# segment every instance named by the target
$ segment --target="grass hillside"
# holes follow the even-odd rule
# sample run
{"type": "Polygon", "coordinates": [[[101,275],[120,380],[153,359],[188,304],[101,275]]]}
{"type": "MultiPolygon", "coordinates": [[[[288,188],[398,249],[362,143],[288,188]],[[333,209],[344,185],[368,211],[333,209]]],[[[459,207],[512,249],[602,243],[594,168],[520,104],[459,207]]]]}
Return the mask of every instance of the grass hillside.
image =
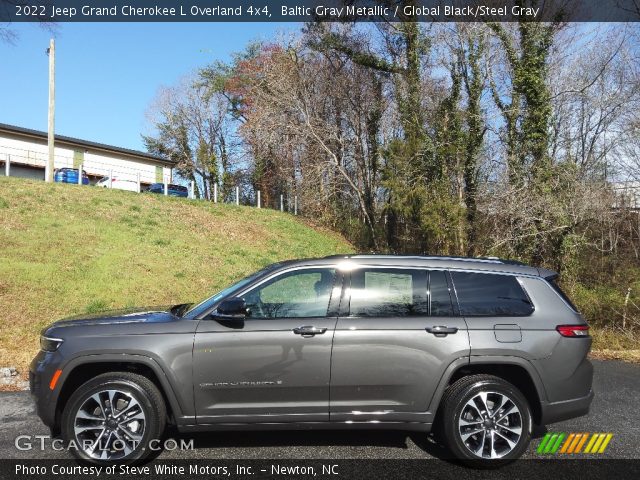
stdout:
{"type": "Polygon", "coordinates": [[[266,265],[280,260],[352,252],[352,246],[337,234],[307,225],[298,217],[271,210],[217,204],[145,194],[0,177],[0,366],[16,366],[23,373],[38,348],[38,335],[41,328],[64,316],[120,307],[173,304],[195,301],[212,294],[236,280],[266,265]]]}

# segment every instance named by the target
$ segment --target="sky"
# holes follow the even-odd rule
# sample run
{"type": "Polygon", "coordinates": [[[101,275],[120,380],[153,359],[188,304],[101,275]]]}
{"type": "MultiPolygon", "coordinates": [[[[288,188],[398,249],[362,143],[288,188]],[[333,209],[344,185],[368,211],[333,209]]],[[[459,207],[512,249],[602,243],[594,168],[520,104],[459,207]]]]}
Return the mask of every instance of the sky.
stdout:
{"type": "Polygon", "coordinates": [[[232,52],[241,51],[249,41],[273,38],[280,33],[296,29],[296,24],[288,23],[59,23],[54,33],[32,24],[14,24],[10,26],[18,35],[15,45],[0,42],[0,122],[43,131],[47,130],[48,86],[48,59],[45,52],[53,35],[56,43],[56,99],[55,130],[57,134],[138,150],[145,150],[140,133],[150,133],[150,126],[145,115],[160,87],[174,85],[182,77],[216,60],[230,60],[232,52]]]}

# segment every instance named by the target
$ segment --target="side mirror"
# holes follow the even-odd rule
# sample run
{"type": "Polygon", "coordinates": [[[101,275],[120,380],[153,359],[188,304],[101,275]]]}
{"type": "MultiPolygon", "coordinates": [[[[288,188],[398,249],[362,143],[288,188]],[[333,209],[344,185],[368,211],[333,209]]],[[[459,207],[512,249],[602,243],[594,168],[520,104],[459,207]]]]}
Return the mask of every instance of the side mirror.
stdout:
{"type": "Polygon", "coordinates": [[[232,297],[234,298],[227,299],[221,302],[212,317],[223,320],[244,320],[247,315],[247,307],[244,299],[237,297],[232,297]]]}

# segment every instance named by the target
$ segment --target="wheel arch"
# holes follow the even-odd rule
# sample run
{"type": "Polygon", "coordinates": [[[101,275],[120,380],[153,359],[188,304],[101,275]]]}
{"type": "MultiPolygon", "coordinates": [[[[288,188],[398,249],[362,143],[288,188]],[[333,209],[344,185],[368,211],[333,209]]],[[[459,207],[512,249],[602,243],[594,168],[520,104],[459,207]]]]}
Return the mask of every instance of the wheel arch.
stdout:
{"type": "Polygon", "coordinates": [[[543,417],[543,407],[547,399],[543,384],[534,367],[525,359],[518,357],[486,356],[472,356],[466,361],[454,361],[446,370],[435,393],[428,411],[435,412],[435,421],[441,410],[441,401],[447,388],[462,377],[475,374],[488,374],[497,376],[512,384],[520,390],[527,400],[531,409],[532,418],[535,424],[541,424],[543,417]]]}
{"type": "Polygon", "coordinates": [[[127,372],[138,373],[153,382],[161,393],[164,399],[170,423],[177,423],[178,419],[183,416],[183,411],[172,387],[160,365],[151,358],[141,355],[89,355],[75,358],[64,367],[58,388],[60,389],[56,400],[54,416],[55,420],[54,431],[59,431],[62,412],[67,401],[76,389],[81,385],[100,374],[110,372],[127,372]]]}

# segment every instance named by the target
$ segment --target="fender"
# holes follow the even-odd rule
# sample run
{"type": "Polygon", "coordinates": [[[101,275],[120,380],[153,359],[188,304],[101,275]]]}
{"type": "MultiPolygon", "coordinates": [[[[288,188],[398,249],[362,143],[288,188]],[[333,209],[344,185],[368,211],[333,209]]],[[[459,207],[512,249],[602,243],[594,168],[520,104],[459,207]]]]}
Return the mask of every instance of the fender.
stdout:
{"type": "Polygon", "coordinates": [[[194,417],[190,415],[192,408],[186,405],[182,405],[173,387],[161,365],[152,357],[140,354],[123,353],[121,354],[93,354],[81,355],[73,358],[62,367],[62,373],[55,390],[59,393],[63,387],[69,375],[76,367],[90,363],[125,363],[140,364],[150,368],[155,374],[159,381],[174,414],[177,423],[191,423],[194,417]]]}
{"type": "Polygon", "coordinates": [[[524,368],[530,376],[534,384],[540,400],[543,405],[547,402],[547,396],[545,388],[537,371],[529,361],[523,358],[514,356],[472,356],[457,359],[452,362],[446,369],[440,381],[429,406],[429,412],[436,413],[443,395],[454,373],[461,367],[468,365],[479,365],[483,364],[504,365],[515,365],[524,368]]]}
{"type": "Polygon", "coordinates": [[[538,372],[531,362],[524,358],[515,356],[472,356],[470,358],[470,365],[479,364],[492,364],[515,365],[522,367],[526,370],[533,382],[539,398],[541,402],[546,402],[548,399],[546,390],[538,372]]]}

